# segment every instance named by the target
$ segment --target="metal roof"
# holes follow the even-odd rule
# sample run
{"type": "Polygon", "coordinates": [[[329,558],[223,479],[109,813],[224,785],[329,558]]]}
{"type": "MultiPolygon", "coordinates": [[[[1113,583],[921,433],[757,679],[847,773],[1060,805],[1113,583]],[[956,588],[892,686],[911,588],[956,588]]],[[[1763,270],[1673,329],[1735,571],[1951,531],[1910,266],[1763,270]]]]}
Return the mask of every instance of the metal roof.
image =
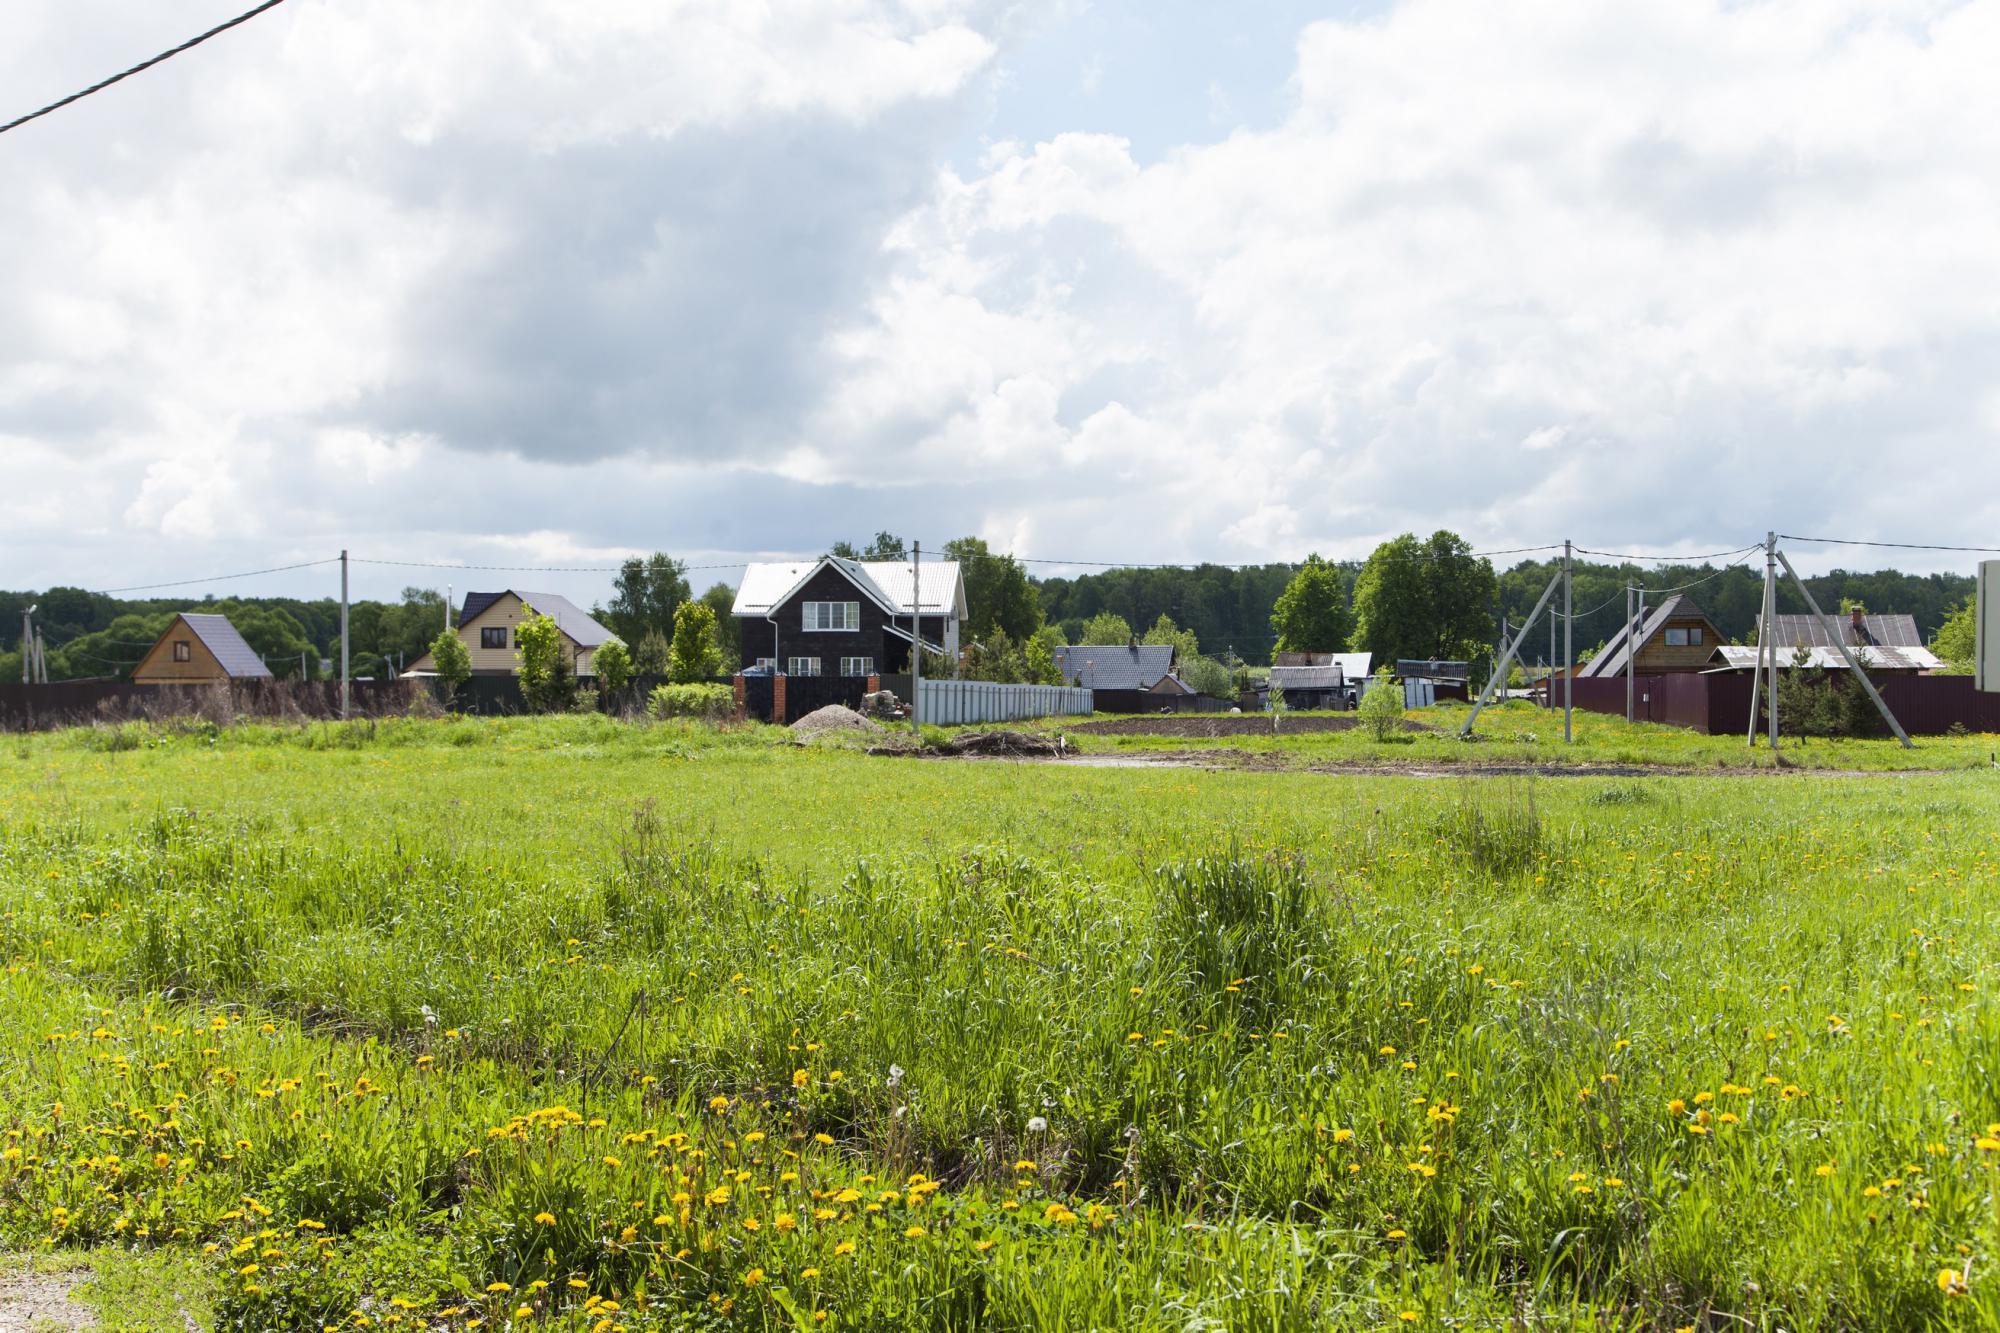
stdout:
{"type": "Polygon", "coordinates": [[[1348,679],[1340,665],[1278,665],[1270,669],[1270,685],[1281,690],[1303,689],[1321,690],[1344,688],[1348,679]]]}
{"type": "Polygon", "coordinates": [[[1372,653],[1363,652],[1320,653],[1281,651],[1275,657],[1274,667],[1338,666],[1348,681],[1364,679],[1372,675],[1372,653]]]}
{"type": "Polygon", "coordinates": [[[225,615],[210,613],[181,613],[180,618],[211,653],[229,678],[271,678],[273,674],[258,654],[244,639],[225,615]]]}
{"type": "MultiPolygon", "coordinates": [[[[1936,670],[1944,664],[1929,649],[1921,647],[1860,646],[1851,648],[1866,670],[1919,671],[1936,670]]],[[[1755,646],[1724,645],[1718,647],[1712,660],[1729,669],[1750,670],[1755,668],[1758,650],[1755,646]]],[[[1807,646],[1805,667],[1845,670],[1846,664],[1836,646],[1807,646]]],[[[1789,669],[1797,665],[1797,647],[1780,645],[1777,659],[1781,668],[1789,669]]]]}
{"type": "Polygon", "coordinates": [[[1172,673],[1175,651],[1172,645],[1063,645],[1055,649],[1056,664],[1065,682],[1074,682],[1085,688],[1108,690],[1130,689],[1149,690],[1172,673]]]}
{"type": "Polygon", "coordinates": [[[921,561],[921,609],[912,607],[914,582],[908,561],[860,561],[828,556],[813,560],[786,562],[754,562],[747,565],[731,610],[736,616],[763,616],[789,599],[822,566],[830,565],[840,570],[861,592],[893,614],[909,615],[918,609],[924,614],[965,618],[965,595],[958,562],[949,560],[921,561]]]}
{"type": "MultiPolygon", "coordinates": [[[[1912,614],[1869,614],[1861,617],[1860,633],[1856,633],[1852,618],[1844,615],[1832,617],[1835,629],[1849,646],[1860,644],[1883,647],[1916,648],[1925,647],[1912,614]]],[[[1834,642],[1820,619],[1808,614],[1781,614],[1774,617],[1773,641],[1788,646],[1803,644],[1809,647],[1832,647],[1834,642]]]]}
{"type": "MultiPolygon", "coordinates": [[[[1699,619],[1719,641],[1721,632],[1699,607],[1683,594],[1672,594],[1648,614],[1640,629],[1638,640],[1641,650],[1672,620],[1699,619]]],[[[1624,623],[1596,656],[1579,667],[1576,673],[1579,678],[1608,677],[1624,674],[1626,665],[1627,643],[1630,626],[1624,623]]]]}
{"type": "Polygon", "coordinates": [[[508,589],[497,593],[467,593],[458,623],[459,628],[466,626],[478,615],[510,593],[537,613],[547,615],[556,621],[559,629],[581,648],[593,649],[618,636],[561,594],[508,589]]]}
{"type": "Polygon", "coordinates": [[[1428,678],[1444,680],[1468,681],[1470,676],[1469,663],[1461,660],[1423,659],[1398,659],[1396,663],[1396,674],[1398,678],[1428,678]]]}

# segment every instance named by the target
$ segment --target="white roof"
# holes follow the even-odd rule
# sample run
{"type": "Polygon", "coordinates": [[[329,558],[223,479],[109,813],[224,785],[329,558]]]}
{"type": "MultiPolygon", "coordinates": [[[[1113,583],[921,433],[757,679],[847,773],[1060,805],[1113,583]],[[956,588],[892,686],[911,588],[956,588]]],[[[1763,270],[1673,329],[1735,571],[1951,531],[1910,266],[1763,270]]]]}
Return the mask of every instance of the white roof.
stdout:
{"type": "Polygon", "coordinates": [[[1329,654],[1331,660],[1329,664],[1340,666],[1347,681],[1366,680],[1371,676],[1372,652],[1346,652],[1329,654]]]}
{"type": "MultiPolygon", "coordinates": [[[[829,557],[806,561],[778,562],[754,562],[747,565],[732,608],[736,616],[762,616],[781,603],[824,564],[837,564],[862,591],[897,614],[912,614],[913,579],[910,563],[899,561],[866,562],[829,557]]],[[[921,561],[922,613],[945,614],[961,619],[966,615],[965,597],[958,562],[945,560],[921,561]]]]}
{"type": "MultiPolygon", "coordinates": [[[[1871,645],[1851,649],[1865,667],[1894,670],[1936,670],[1944,664],[1927,648],[1871,645]]],[[[1723,665],[1731,669],[1750,670],[1757,665],[1758,649],[1754,646],[1722,645],[1715,650],[1723,665]]],[[[1846,665],[1837,648],[1828,646],[1806,647],[1807,667],[1844,670],[1846,665]]],[[[1777,654],[1780,668],[1789,669],[1795,665],[1797,648],[1782,646],[1777,654]]]]}

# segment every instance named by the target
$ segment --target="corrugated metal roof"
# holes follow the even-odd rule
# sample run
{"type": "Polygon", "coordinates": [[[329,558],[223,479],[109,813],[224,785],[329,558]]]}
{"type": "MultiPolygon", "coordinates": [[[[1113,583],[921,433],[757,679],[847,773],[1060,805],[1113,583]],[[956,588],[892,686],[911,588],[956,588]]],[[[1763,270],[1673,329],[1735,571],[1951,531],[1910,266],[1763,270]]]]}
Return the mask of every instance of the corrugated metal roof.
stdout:
{"type": "Polygon", "coordinates": [[[461,626],[470,622],[507,594],[505,590],[491,593],[469,592],[464,597],[457,624],[461,626]]]}
{"type": "Polygon", "coordinates": [[[273,674],[225,615],[209,613],[182,613],[180,618],[212,654],[230,678],[271,678],[273,674]]]}
{"type": "MultiPolygon", "coordinates": [[[[1864,646],[1849,649],[1857,654],[1865,669],[1900,671],[1936,670],[1944,664],[1929,649],[1921,647],[1864,646]]],[[[1730,669],[1746,670],[1755,669],[1758,650],[1753,646],[1724,645],[1718,648],[1713,660],[1730,669]]],[[[1836,646],[1808,646],[1805,666],[1845,671],[1847,665],[1836,646]]],[[[1781,669],[1789,669],[1797,665],[1797,647],[1781,646],[1777,655],[1781,669]]]]}
{"type": "Polygon", "coordinates": [[[1367,678],[1372,672],[1372,652],[1317,653],[1282,651],[1276,654],[1274,667],[1327,666],[1338,666],[1349,681],[1367,678]]]}
{"type": "Polygon", "coordinates": [[[1348,679],[1339,665],[1279,665],[1270,669],[1270,684],[1282,690],[1305,689],[1336,689],[1344,687],[1348,679]]]}
{"type": "Polygon", "coordinates": [[[1086,688],[1110,690],[1125,689],[1149,689],[1171,673],[1175,650],[1172,645],[1063,645],[1055,650],[1056,664],[1065,682],[1074,682],[1086,688]]]}
{"type": "Polygon", "coordinates": [[[1418,677],[1445,680],[1470,680],[1469,662],[1463,661],[1432,659],[1398,659],[1396,665],[1396,675],[1400,678],[1418,677]]]}
{"type": "MultiPolygon", "coordinates": [[[[1915,648],[1925,647],[1912,614],[1869,614],[1862,617],[1861,635],[1856,635],[1850,616],[1838,615],[1832,617],[1836,630],[1847,645],[1865,644],[1873,646],[1915,648]]],[[[1820,619],[1808,614],[1781,614],[1774,617],[1773,641],[1788,646],[1802,643],[1809,647],[1831,647],[1834,643],[1820,619]]]]}
{"type": "MultiPolygon", "coordinates": [[[[862,591],[897,614],[912,614],[913,579],[909,562],[867,562],[828,557],[813,560],[786,562],[754,562],[746,566],[731,611],[738,616],[762,616],[778,605],[824,563],[837,567],[862,591]]],[[[925,560],[921,562],[922,614],[965,616],[963,586],[957,561],[925,560]]]]}

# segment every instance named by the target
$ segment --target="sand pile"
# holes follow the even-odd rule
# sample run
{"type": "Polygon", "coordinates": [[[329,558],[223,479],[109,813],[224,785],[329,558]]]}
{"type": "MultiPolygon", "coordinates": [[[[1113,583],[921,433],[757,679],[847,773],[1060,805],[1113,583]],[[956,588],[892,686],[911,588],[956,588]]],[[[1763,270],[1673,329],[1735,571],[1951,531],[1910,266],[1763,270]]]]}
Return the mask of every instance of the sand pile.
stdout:
{"type": "Polygon", "coordinates": [[[807,739],[830,732],[843,731],[866,732],[879,732],[883,729],[878,724],[852,709],[837,704],[822,707],[800,718],[791,725],[791,731],[800,738],[807,739]]]}

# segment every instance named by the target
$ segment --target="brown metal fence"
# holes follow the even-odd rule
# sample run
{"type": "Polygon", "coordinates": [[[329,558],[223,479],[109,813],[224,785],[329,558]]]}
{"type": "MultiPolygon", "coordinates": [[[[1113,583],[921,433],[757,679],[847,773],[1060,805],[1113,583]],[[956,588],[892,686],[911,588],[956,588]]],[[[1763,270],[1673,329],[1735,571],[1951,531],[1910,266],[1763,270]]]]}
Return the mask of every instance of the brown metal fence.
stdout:
{"type": "MultiPolygon", "coordinates": [[[[276,720],[319,720],[340,716],[338,682],[261,680],[201,685],[149,685],[118,681],[76,681],[45,684],[0,683],[0,731],[32,731],[96,722],[206,718],[221,723],[245,716],[276,720]]],[[[419,681],[350,681],[352,713],[363,717],[403,714],[429,696],[429,688],[419,681]]]]}
{"type": "MultiPolygon", "coordinates": [[[[1636,677],[1634,716],[1639,720],[1686,727],[1707,734],[1746,734],[1749,726],[1752,680],[1748,672],[1676,673],[1636,677]]],[[[1891,710],[1911,735],[1939,735],[1958,727],[1975,732],[2000,732],[2000,694],[1977,691],[1970,676],[1904,675],[1878,677],[1874,680],[1891,710]]],[[[1575,707],[1590,711],[1621,716],[1626,712],[1626,681],[1619,679],[1577,678],[1573,683],[1575,707]]],[[[1564,696],[1564,682],[1552,681],[1551,705],[1560,709],[1564,696]]],[[[1829,672],[1829,679],[1835,688],[1853,688],[1852,680],[1829,672]]]]}

